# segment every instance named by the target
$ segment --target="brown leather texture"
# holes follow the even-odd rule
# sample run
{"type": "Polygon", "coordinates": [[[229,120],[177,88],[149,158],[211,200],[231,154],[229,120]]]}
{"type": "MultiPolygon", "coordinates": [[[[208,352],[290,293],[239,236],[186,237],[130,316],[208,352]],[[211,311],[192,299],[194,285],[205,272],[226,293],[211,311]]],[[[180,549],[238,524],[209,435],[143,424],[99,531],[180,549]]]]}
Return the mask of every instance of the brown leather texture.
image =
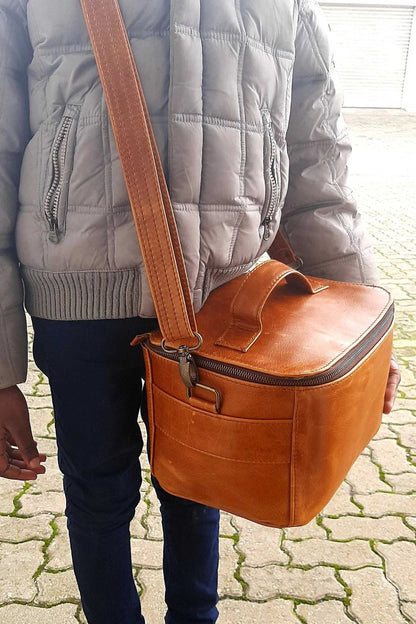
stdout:
{"type": "MultiPolygon", "coordinates": [[[[204,341],[196,356],[213,360],[282,379],[279,385],[237,379],[199,366],[199,384],[216,389],[221,398],[220,411],[216,411],[213,391],[195,387],[190,398],[180,377],[177,362],[160,352],[161,333],[154,331],[143,344],[146,365],[150,429],[151,470],[165,489],[173,494],[219,508],[268,526],[285,527],[306,524],[323,508],[338,488],[352,464],[379,428],[392,347],[391,296],[382,288],[309,279],[316,291],[313,295],[288,276],[288,284],[280,280],[283,264],[271,261],[251,274],[235,280],[213,292],[196,319],[204,341]],[[235,301],[242,297],[241,289],[248,285],[248,300],[260,301],[268,290],[274,270],[276,285],[262,306],[260,334],[247,352],[219,344],[219,339],[235,322],[235,301]],[[344,365],[348,370],[334,380],[309,386],[310,379],[330,375],[344,365]]],[[[253,328],[248,323],[233,340],[246,344],[245,329],[249,335],[253,328]]]]}

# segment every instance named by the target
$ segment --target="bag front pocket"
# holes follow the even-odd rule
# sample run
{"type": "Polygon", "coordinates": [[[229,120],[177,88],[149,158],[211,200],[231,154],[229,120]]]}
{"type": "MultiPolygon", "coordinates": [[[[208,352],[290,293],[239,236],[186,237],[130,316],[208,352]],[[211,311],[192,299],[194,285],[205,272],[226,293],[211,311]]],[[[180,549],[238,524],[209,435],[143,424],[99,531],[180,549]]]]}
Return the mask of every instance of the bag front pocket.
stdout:
{"type": "Polygon", "coordinates": [[[265,199],[261,219],[261,225],[263,229],[263,240],[269,240],[271,233],[270,225],[279,207],[281,195],[280,151],[273,132],[271,116],[269,110],[263,110],[262,114],[264,126],[264,164],[265,186],[265,199]]]}
{"type": "Polygon", "coordinates": [[[55,135],[47,168],[48,172],[43,204],[44,213],[49,227],[49,240],[57,244],[65,232],[65,223],[68,201],[69,182],[72,170],[77,127],[80,110],[80,105],[67,105],[55,135]]]}
{"type": "Polygon", "coordinates": [[[292,435],[293,423],[292,419],[282,420],[236,418],[218,414],[207,413],[169,395],[152,383],[149,404],[149,421],[151,425],[151,468],[162,487],[172,494],[233,513],[261,523],[276,526],[287,526],[289,519],[292,435]]]}

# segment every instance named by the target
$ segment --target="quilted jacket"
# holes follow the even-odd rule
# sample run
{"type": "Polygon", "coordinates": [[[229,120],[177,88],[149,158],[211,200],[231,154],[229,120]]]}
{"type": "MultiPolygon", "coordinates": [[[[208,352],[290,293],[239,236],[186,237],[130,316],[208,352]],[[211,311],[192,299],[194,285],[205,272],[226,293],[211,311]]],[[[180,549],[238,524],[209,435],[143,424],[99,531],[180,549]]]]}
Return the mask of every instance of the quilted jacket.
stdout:
{"type": "MultiPolygon", "coordinates": [[[[318,5],[310,0],[119,0],[142,82],[170,191],[196,309],[200,308],[212,289],[247,270],[269,247],[280,225],[308,274],[347,281],[374,282],[377,278],[371,250],[347,182],[347,162],[350,146],[341,114],[341,96],[334,76],[330,32],[318,5]]],[[[152,316],[154,312],[107,111],[79,0],[0,0],[0,388],[25,380],[26,340],[24,305],[30,314],[45,318],[68,320],[152,316]]]]}

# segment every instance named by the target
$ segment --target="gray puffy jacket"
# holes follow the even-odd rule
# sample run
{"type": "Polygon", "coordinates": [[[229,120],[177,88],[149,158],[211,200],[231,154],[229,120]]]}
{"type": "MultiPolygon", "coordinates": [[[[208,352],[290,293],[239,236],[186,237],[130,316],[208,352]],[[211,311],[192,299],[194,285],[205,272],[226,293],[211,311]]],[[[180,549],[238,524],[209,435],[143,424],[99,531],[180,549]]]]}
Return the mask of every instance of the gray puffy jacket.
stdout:
{"type": "MultiPolygon", "coordinates": [[[[142,81],[171,194],[196,310],[201,306],[212,289],[248,269],[270,246],[280,223],[295,252],[303,259],[305,273],[348,281],[375,282],[376,270],[351,192],[346,186],[346,165],[350,147],[340,112],[341,100],[334,78],[329,29],[315,1],[307,0],[119,0],[142,81]]],[[[0,0],[0,388],[20,382],[25,378],[26,340],[23,306],[23,279],[26,307],[31,315],[60,320],[114,318],[154,315],[114,140],[79,0],[0,0]]]]}

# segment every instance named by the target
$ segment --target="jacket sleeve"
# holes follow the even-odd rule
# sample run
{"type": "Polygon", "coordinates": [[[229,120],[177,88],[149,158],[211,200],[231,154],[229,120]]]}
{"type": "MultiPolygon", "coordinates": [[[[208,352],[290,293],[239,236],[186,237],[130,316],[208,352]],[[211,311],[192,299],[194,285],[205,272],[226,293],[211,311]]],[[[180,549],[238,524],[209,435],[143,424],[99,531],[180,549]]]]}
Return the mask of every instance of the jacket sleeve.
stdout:
{"type": "Polygon", "coordinates": [[[351,191],[347,185],[347,163],[351,149],[345,124],[341,113],[342,97],[334,70],[330,30],[321,9],[314,0],[306,0],[300,5],[294,66],[291,110],[287,138],[290,165],[288,191],[282,213],[282,230],[296,254],[303,260],[303,271],[308,274],[335,280],[362,283],[377,283],[378,275],[370,244],[351,191]]]}
{"type": "Polygon", "coordinates": [[[18,189],[22,156],[29,136],[29,124],[26,71],[31,58],[31,51],[26,24],[26,0],[0,0],[0,389],[25,381],[26,376],[27,362],[27,349],[25,316],[23,306],[23,291],[15,249],[14,234],[18,201],[18,189]]]}

